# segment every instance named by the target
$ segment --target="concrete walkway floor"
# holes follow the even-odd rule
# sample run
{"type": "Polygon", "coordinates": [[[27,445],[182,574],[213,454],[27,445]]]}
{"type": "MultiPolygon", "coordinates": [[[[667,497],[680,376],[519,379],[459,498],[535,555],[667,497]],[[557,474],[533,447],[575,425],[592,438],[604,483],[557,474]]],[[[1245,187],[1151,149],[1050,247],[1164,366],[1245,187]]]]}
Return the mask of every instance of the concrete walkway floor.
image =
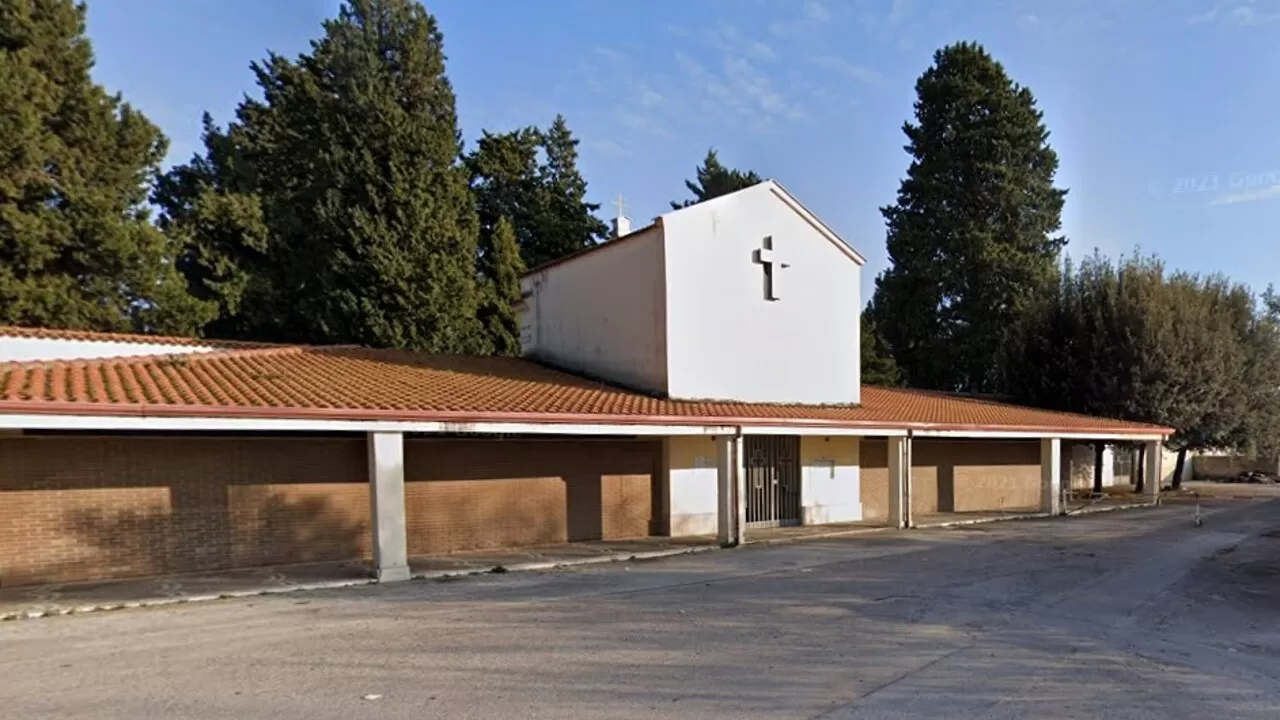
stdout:
{"type": "MultiPolygon", "coordinates": [[[[375,584],[365,561],[300,564],[85,583],[37,585],[0,588],[0,621],[246,597],[310,590],[332,589],[375,584]]],[[[421,580],[510,571],[533,571],[604,563],[658,558],[717,549],[715,536],[698,536],[686,538],[655,537],[628,541],[593,541],[543,547],[473,552],[413,558],[410,563],[413,577],[421,580]]],[[[827,525],[782,527],[747,530],[747,545],[767,545],[890,531],[881,521],[868,521],[827,525]]],[[[924,529],[1043,517],[1043,512],[1010,510],[1005,512],[939,513],[915,517],[914,527],[924,529]]],[[[1104,507],[1081,508],[1082,513],[1133,507],[1122,503],[1106,503],[1104,507]]]]}
{"type": "MultiPolygon", "coordinates": [[[[359,561],[287,565],[98,582],[20,586],[0,589],[0,620],[8,620],[245,597],[309,590],[330,589],[374,584],[367,563],[359,561]]],[[[414,579],[436,579],[492,572],[543,570],[564,567],[655,558],[714,549],[714,537],[674,538],[656,537],[631,541],[583,542],[556,546],[474,552],[412,558],[410,565],[414,579]]]]}

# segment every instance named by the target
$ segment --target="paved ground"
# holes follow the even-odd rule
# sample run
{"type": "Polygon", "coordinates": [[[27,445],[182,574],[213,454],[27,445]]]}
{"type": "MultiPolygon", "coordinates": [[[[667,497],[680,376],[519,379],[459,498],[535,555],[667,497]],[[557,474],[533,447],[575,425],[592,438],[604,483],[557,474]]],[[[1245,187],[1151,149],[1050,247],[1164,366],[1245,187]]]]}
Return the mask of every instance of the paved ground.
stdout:
{"type": "Polygon", "coordinates": [[[1276,718],[1280,709],[1280,501],[1209,500],[1204,528],[1193,527],[1190,505],[1053,520],[861,536],[544,573],[490,575],[451,581],[427,581],[0,624],[0,704],[6,717],[25,718],[593,718],[1276,718]]]}
{"type": "MultiPolygon", "coordinates": [[[[294,592],[300,590],[354,587],[374,583],[368,563],[356,561],[300,564],[108,581],[0,587],[0,621],[22,618],[37,618],[110,609],[133,608],[294,592]]],[[[501,571],[542,570],[558,567],[654,558],[718,548],[713,535],[681,538],[656,537],[625,541],[594,541],[551,546],[418,557],[410,559],[413,577],[423,579],[501,571]]],[[[748,542],[767,544],[792,542],[822,537],[858,535],[887,529],[882,522],[869,521],[813,526],[775,527],[748,531],[748,542]]],[[[1034,509],[1002,512],[935,513],[912,518],[916,526],[922,528],[982,523],[1044,515],[1034,509]]],[[[1069,508],[1069,512],[1087,512],[1133,506],[1133,499],[1122,496],[1069,508]]]]}
{"type": "MultiPolygon", "coordinates": [[[[73,613],[293,592],[302,589],[350,587],[374,583],[369,566],[363,562],[323,562],[121,580],[11,587],[0,589],[0,620],[63,615],[73,613]]],[[[714,548],[714,538],[654,538],[631,541],[583,542],[566,545],[496,551],[473,552],[412,558],[411,571],[420,579],[511,570],[540,570],[562,565],[616,562],[637,558],[646,559],[714,548]]]]}

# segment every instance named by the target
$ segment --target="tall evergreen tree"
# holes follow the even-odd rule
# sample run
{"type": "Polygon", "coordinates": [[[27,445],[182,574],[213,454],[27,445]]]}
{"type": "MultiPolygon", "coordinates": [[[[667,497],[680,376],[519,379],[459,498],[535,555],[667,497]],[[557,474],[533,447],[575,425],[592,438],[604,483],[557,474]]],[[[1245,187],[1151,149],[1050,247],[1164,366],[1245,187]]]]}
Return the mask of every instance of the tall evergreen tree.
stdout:
{"type": "Polygon", "coordinates": [[[480,270],[482,289],[479,317],[484,327],[489,349],[493,354],[515,356],[520,354],[520,336],[516,306],[521,300],[520,278],[526,269],[522,261],[513,226],[505,217],[500,217],[491,232],[481,235],[480,270]]]}
{"type": "Polygon", "coordinates": [[[1013,82],[1002,67],[980,45],[960,42],[937,51],[933,65],[916,82],[915,122],[903,125],[912,159],[894,205],[881,209],[886,221],[890,268],[877,280],[874,301],[877,325],[910,386],[987,393],[1000,387],[1000,368],[993,363],[1018,317],[1053,281],[1064,238],[1056,236],[1066,193],[1052,184],[1059,163],[1031,91],[1013,82]]]}
{"type": "Polygon", "coordinates": [[[594,245],[607,236],[608,226],[595,216],[600,206],[586,200],[587,183],[577,168],[577,144],[563,116],[558,116],[546,130],[530,127],[499,134],[485,132],[466,160],[480,222],[481,234],[491,233],[499,218],[506,217],[513,225],[523,262],[528,267],[534,267],[594,245]]]}
{"type": "Polygon", "coordinates": [[[150,222],[146,208],[147,188],[165,154],[166,139],[147,118],[91,81],[92,49],[85,35],[85,6],[68,0],[5,0],[0,3],[0,323],[115,331],[127,330],[176,334],[194,333],[214,309],[188,295],[174,266],[173,249],[150,222]]]}
{"type": "Polygon", "coordinates": [[[506,219],[512,227],[517,245],[520,249],[536,247],[540,242],[538,231],[541,224],[539,218],[545,211],[545,189],[540,180],[540,133],[537,128],[529,127],[505,133],[493,133],[485,131],[465,160],[475,201],[479,224],[482,266],[486,245],[492,246],[490,238],[501,220],[506,219]]]}
{"type": "Polygon", "coordinates": [[[901,375],[893,358],[886,353],[873,317],[869,313],[864,311],[861,321],[861,382],[865,384],[884,386],[896,386],[901,384],[901,375]]]}
{"type": "Polygon", "coordinates": [[[533,247],[521,247],[525,263],[531,268],[592,246],[608,236],[609,227],[595,215],[601,206],[586,201],[587,184],[577,168],[579,142],[572,134],[563,115],[557,115],[550,127],[541,132],[541,146],[546,159],[539,173],[541,181],[548,193],[546,213],[541,222],[539,243],[533,247]]]}
{"type": "Polygon", "coordinates": [[[695,170],[695,180],[685,180],[685,186],[694,198],[671,203],[672,209],[680,209],[752,186],[761,182],[762,178],[753,171],[744,171],[728,168],[720,162],[716,151],[713,147],[707,153],[701,165],[695,170]]]}
{"type": "Polygon", "coordinates": [[[263,98],[243,101],[228,135],[235,148],[230,167],[194,168],[228,207],[206,210],[227,221],[189,242],[185,271],[193,288],[212,288],[232,327],[247,327],[256,337],[324,343],[353,343],[441,352],[476,352],[487,345],[478,317],[477,218],[461,157],[454,93],[446,76],[442,36],[433,17],[416,0],[349,0],[324,27],[324,35],[295,61],[273,54],[253,67],[263,98]],[[241,284],[260,304],[249,309],[233,302],[241,284]],[[265,243],[256,235],[255,196],[267,231],[265,243]],[[227,229],[242,236],[225,242],[218,235],[227,229]],[[262,253],[261,267],[244,262],[262,253]],[[246,162],[247,175],[240,176],[235,164],[246,162]],[[248,177],[247,189],[230,179],[248,177]],[[249,312],[246,318],[235,318],[237,308],[249,312]],[[257,281],[236,279],[248,271],[257,281]]]}
{"type": "Polygon", "coordinates": [[[198,299],[216,304],[219,313],[203,330],[209,337],[250,339],[265,335],[270,339],[276,302],[267,253],[270,234],[264,218],[254,170],[244,155],[241,127],[234,125],[226,131],[219,130],[207,112],[203,117],[205,151],[186,164],[176,166],[158,179],[152,200],[162,209],[158,224],[181,250],[176,265],[187,281],[189,291],[198,299]]]}

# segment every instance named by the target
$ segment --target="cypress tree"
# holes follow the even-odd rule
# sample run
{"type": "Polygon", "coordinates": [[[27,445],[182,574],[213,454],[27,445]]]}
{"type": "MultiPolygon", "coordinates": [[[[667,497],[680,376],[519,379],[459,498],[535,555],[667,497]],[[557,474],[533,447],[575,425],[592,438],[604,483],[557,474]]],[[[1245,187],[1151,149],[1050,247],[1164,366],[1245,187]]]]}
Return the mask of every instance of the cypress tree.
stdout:
{"type": "Polygon", "coordinates": [[[243,102],[239,110],[245,156],[253,167],[269,234],[269,279],[287,299],[272,308],[275,338],[324,343],[352,343],[440,352],[476,352],[486,345],[477,314],[479,303],[476,267],[478,223],[462,160],[454,93],[446,76],[442,35],[433,16],[413,0],[352,0],[342,5],[337,18],[324,23],[324,36],[312,44],[311,51],[292,61],[274,54],[253,66],[264,99],[243,102]]]}
{"type": "Polygon", "coordinates": [[[670,202],[672,209],[680,209],[746,188],[761,182],[762,178],[753,171],[742,171],[726,167],[719,159],[716,151],[713,147],[707,153],[701,165],[695,170],[695,180],[685,180],[685,186],[694,197],[683,201],[670,202]]]}
{"type": "Polygon", "coordinates": [[[1065,239],[1057,235],[1066,191],[1053,186],[1058,160],[1031,91],[1011,81],[1003,67],[978,44],[960,43],[936,51],[933,64],[916,82],[915,122],[903,125],[912,159],[894,204],[881,210],[886,220],[890,268],[877,280],[874,301],[877,325],[910,386],[989,393],[1000,388],[1001,370],[995,362],[1021,314],[1052,285],[1065,239]]]}
{"type": "Polygon", "coordinates": [[[480,270],[483,290],[479,316],[484,327],[489,349],[494,355],[520,355],[519,330],[516,306],[521,300],[520,278],[526,269],[522,261],[513,226],[505,217],[500,217],[494,227],[493,232],[482,235],[480,259],[480,270]]]}
{"type": "Polygon", "coordinates": [[[6,0],[0,3],[0,323],[112,331],[192,334],[212,315],[213,307],[189,297],[175,268],[173,247],[150,222],[146,206],[147,188],[165,155],[166,139],[146,117],[92,81],[93,50],[85,34],[85,6],[68,0],[6,0]]]}
{"type": "Polygon", "coordinates": [[[884,352],[880,335],[873,319],[870,314],[864,311],[861,322],[861,339],[860,343],[861,355],[861,382],[865,384],[884,386],[896,386],[901,384],[901,375],[894,360],[884,352]]]}
{"type": "Polygon", "coordinates": [[[512,227],[519,248],[533,248],[542,243],[537,233],[542,224],[538,217],[545,212],[546,194],[540,178],[540,133],[537,128],[529,127],[506,133],[484,132],[472,152],[467,155],[466,162],[479,220],[482,268],[485,262],[485,247],[494,245],[491,238],[500,220],[506,219],[512,227]]]}
{"type": "Polygon", "coordinates": [[[557,117],[546,130],[531,127],[500,134],[485,132],[466,161],[480,221],[481,243],[489,242],[482,236],[492,232],[499,218],[507,218],[513,226],[522,261],[526,267],[535,267],[592,246],[606,237],[609,227],[594,215],[600,206],[586,200],[587,184],[577,167],[577,142],[562,115],[557,117]]]}
{"type": "Polygon", "coordinates": [[[203,334],[210,337],[249,339],[274,339],[270,331],[277,301],[273,283],[268,281],[269,268],[267,255],[269,236],[253,171],[236,136],[243,129],[234,125],[225,132],[217,127],[207,112],[203,117],[205,151],[186,164],[176,166],[158,179],[152,200],[162,209],[158,224],[180,250],[176,263],[194,297],[218,306],[217,316],[204,327],[203,334]]]}
{"type": "Polygon", "coordinates": [[[572,134],[564,117],[558,114],[550,127],[540,133],[540,143],[545,159],[539,171],[539,178],[545,193],[545,207],[536,220],[537,236],[535,242],[521,247],[521,253],[526,265],[532,268],[594,245],[607,237],[609,227],[595,216],[600,206],[586,200],[587,184],[577,167],[579,141],[572,134]]]}

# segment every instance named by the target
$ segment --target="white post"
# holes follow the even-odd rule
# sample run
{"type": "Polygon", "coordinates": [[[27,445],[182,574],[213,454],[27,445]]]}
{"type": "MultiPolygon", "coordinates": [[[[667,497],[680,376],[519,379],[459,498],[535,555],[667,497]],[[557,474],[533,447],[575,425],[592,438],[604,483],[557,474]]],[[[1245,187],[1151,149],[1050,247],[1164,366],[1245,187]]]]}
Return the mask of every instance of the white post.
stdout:
{"type": "Polygon", "coordinates": [[[905,523],[904,527],[909,528],[915,527],[914,520],[913,495],[913,437],[909,435],[904,438],[904,472],[903,495],[903,506],[905,523]]]}
{"type": "Polygon", "coordinates": [[[746,479],[744,438],[739,434],[733,440],[733,448],[735,488],[734,500],[735,504],[734,545],[740,545],[745,543],[745,527],[747,522],[746,507],[746,479]]]}
{"type": "Polygon", "coordinates": [[[911,439],[907,437],[889,437],[887,441],[889,486],[889,520],[892,527],[900,529],[908,528],[910,520],[910,445],[911,439]]]}
{"type": "Polygon", "coordinates": [[[370,488],[374,571],[378,582],[404,581],[410,578],[407,553],[404,482],[404,453],[403,434],[398,432],[369,432],[367,436],[367,451],[370,488]]]}
{"type": "Polygon", "coordinates": [[[1162,479],[1162,464],[1163,454],[1162,449],[1163,443],[1159,441],[1149,441],[1144,443],[1144,470],[1145,474],[1144,483],[1144,489],[1153,503],[1158,503],[1159,499],[1162,479]]]}
{"type": "Polygon", "coordinates": [[[741,544],[743,515],[739,511],[742,496],[740,485],[741,478],[740,465],[741,439],[728,435],[715,437],[717,462],[717,512],[718,542],[723,547],[733,547],[741,544]]]}
{"type": "Polygon", "coordinates": [[[1061,442],[1059,438],[1041,438],[1040,456],[1041,460],[1041,510],[1055,516],[1062,512],[1061,503],[1061,466],[1062,462],[1061,453],[1061,442]]]}

